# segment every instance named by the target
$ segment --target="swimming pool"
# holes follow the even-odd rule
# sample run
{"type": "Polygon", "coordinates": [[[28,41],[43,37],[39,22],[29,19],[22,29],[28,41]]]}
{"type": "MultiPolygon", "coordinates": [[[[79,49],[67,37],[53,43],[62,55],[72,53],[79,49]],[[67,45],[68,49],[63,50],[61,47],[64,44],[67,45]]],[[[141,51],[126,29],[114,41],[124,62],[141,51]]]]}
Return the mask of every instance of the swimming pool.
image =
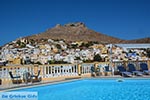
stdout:
{"type": "Polygon", "coordinates": [[[18,90],[16,91],[30,91],[34,92],[37,91],[38,93],[38,100],[150,100],[150,79],[124,79],[123,82],[119,82],[115,79],[84,79],[82,80],[75,81],[69,82],[67,82],[59,84],[49,85],[41,86],[30,88],[18,90]]]}

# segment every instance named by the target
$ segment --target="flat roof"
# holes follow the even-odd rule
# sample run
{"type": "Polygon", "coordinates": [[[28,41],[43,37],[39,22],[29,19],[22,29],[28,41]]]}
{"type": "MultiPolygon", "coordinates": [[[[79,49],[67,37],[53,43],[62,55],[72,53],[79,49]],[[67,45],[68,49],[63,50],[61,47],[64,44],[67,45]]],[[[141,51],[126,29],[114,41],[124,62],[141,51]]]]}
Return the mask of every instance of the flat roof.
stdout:
{"type": "Polygon", "coordinates": [[[114,45],[125,48],[150,48],[150,44],[114,44],[114,45]]]}

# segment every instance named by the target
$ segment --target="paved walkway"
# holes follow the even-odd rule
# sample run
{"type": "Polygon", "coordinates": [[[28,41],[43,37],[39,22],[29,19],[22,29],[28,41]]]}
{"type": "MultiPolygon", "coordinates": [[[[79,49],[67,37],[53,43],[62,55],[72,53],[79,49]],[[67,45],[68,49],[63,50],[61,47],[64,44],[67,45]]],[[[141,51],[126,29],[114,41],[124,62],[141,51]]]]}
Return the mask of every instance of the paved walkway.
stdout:
{"type": "MultiPolygon", "coordinates": [[[[81,78],[77,77],[79,78],[68,78],[60,80],[56,80],[52,81],[54,80],[48,81],[44,81],[32,83],[31,82],[27,84],[23,83],[19,84],[12,84],[4,85],[0,85],[0,91],[8,91],[22,88],[26,88],[36,86],[40,85],[39,86],[43,85],[52,84],[53,84],[65,82],[73,81],[83,79],[87,79],[85,78],[81,78]]],[[[105,79],[109,79],[112,78],[110,79],[116,78],[114,79],[123,78],[128,78],[126,77],[122,77],[119,75],[116,75],[112,76],[101,76],[91,77],[91,78],[95,79],[93,78],[97,78],[101,79],[101,78],[105,79]]],[[[130,79],[135,78],[144,78],[142,79],[147,78],[145,79],[150,78],[150,75],[145,75],[143,76],[139,76],[141,77],[136,76],[130,77],[130,79]]],[[[90,78],[90,77],[86,77],[89,78],[90,78]]]]}

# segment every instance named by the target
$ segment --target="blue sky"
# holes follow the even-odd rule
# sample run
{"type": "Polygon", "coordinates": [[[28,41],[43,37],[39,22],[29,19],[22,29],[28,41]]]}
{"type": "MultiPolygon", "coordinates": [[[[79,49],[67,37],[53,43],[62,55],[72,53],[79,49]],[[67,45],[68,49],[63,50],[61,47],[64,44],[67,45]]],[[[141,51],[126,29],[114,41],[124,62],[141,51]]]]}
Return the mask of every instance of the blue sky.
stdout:
{"type": "Polygon", "coordinates": [[[43,32],[49,28],[53,27],[57,24],[63,24],[71,22],[84,22],[87,26],[89,28],[98,32],[101,32],[105,34],[123,39],[135,39],[139,38],[150,37],[150,1],[148,0],[0,0],[0,46],[11,41],[16,39],[17,38],[39,33],[43,32]]]}

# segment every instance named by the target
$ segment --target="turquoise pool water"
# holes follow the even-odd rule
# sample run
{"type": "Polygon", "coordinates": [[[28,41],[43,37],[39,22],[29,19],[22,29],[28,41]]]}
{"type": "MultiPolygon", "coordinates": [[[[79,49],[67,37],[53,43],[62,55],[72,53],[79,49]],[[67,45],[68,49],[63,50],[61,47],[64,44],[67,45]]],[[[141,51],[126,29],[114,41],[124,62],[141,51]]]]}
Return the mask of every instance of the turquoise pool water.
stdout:
{"type": "Polygon", "coordinates": [[[33,92],[37,91],[38,93],[38,100],[150,100],[150,79],[124,79],[124,81],[123,82],[119,82],[115,79],[83,79],[85,80],[80,80],[76,81],[63,83],[59,84],[42,86],[31,88],[19,90],[16,91],[33,91],[33,92]]]}

